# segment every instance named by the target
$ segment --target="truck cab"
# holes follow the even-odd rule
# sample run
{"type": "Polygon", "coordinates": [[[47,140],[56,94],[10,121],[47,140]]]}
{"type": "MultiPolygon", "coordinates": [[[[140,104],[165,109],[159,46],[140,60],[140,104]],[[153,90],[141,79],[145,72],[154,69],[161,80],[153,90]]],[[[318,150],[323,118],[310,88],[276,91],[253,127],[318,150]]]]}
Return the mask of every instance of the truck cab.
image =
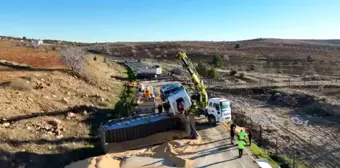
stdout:
{"type": "Polygon", "coordinates": [[[176,93],[181,90],[184,90],[184,88],[181,83],[178,82],[178,83],[167,84],[162,86],[160,89],[160,93],[162,101],[165,102],[167,98],[171,95],[176,93]]]}
{"type": "Polygon", "coordinates": [[[206,109],[206,114],[205,114],[208,118],[209,124],[213,125],[217,125],[215,124],[221,122],[226,122],[231,120],[231,106],[230,101],[224,98],[212,98],[208,100],[208,106],[206,109]]]}

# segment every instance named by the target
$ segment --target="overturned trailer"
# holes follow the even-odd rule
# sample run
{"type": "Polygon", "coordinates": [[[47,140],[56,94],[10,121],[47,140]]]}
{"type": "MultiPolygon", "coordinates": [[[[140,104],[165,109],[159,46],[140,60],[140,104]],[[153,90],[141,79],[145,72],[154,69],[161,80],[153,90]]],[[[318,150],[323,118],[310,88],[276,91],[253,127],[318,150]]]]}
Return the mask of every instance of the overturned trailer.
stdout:
{"type": "Polygon", "coordinates": [[[105,153],[116,152],[133,149],[135,149],[155,144],[158,144],[170,141],[174,139],[190,137],[186,125],[185,117],[170,117],[166,114],[156,114],[142,117],[140,116],[136,116],[109,121],[100,127],[101,141],[101,146],[105,153]]]}

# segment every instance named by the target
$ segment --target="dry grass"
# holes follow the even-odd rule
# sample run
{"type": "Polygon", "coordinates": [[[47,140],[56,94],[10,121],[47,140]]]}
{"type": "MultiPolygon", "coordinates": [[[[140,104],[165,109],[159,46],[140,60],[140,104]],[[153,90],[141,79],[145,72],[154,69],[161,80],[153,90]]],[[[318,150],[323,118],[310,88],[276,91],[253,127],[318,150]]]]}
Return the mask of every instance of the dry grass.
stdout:
{"type": "Polygon", "coordinates": [[[0,60],[5,60],[19,63],[28,65],[39,68],[63,68],[65,67],[60,59],[60,55],[58,52],[50,50],[29,48],[25,46],[26,43],[11,41],[6,41],[0,40],[0,60]]]}

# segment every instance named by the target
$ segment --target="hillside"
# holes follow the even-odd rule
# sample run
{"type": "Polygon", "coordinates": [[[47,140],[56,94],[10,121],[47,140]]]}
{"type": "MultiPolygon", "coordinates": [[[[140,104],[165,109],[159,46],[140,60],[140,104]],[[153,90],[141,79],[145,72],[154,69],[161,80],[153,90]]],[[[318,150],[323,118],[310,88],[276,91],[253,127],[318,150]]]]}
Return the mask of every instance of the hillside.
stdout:
{"type": "Polygon", "coordinates": [[[322,43],[329,44],[340,45],[340,40],[338,39],[331,39],[329,40],[304,40],[306,41],[313,42],[322,43]]]}
{"type": "Polygon", "coordinates": [[[195,61],[211,61],[212,56],[222,56],[225,60],[225,65],[231,69],[236,69],[245,70],[251,66],[255,66],[257,70],[274,71],[279,71],[283,73],[291,73],[296,74],[307,73],[313,73],[316,71],[320,74],[336,75],[340,68],[340,45],[328,44],[323,40],[298,40],[276,39],[255,39],[251,40],[232,42],[219,42],[197,41],[162,42],[126,42],[120,43],[98,44],[92,45],[86,48],[91,52],[98,52],[116,56],[122,56],[137,59],[145,58],[161,60],[173,60],[177,58],[175,56],[178,51],[185,51],[189,54],[191,59],[195,61]],[[237,49],[234,46],[239,43],[241,47],[237,49]]]}

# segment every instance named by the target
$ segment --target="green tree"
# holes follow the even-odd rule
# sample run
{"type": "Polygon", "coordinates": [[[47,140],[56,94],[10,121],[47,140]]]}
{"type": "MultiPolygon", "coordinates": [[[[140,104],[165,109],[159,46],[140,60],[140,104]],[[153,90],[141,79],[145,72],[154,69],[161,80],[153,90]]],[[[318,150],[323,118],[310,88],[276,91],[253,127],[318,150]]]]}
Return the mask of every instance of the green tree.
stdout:
{"type": "Polygon", "coordinates": [[[27,38],[25,37],[23,37],[22,40],[27,40],[27,38]]]}
{"type": "Polygon", "coordinates": [[[237,49],[241,47],[240,44],[236,44],[234,48],[237,49]]]}
{"type": "Polygon", "coordinates": [[[215,69],[214,68],[210,68],[207,73],[207,74],[209,78],[213,78],[213,79],[217,78],[217,73],[215,69]]]}
{"type": "Polygon", "coordinates": [[[200,61],[196,67],[197,72],[201,75],[201,76],[206,77],[207,75],[208,70],[205,64],[201,62],[200,61]]]}
{"type": "Polygon", "coordinates": [[[213,58],[212,62],[213,66],[217,67],[221,67],[222,65],[222,59],[223,61],[222,57],[218,56],[213,56],[213,58]]]}

